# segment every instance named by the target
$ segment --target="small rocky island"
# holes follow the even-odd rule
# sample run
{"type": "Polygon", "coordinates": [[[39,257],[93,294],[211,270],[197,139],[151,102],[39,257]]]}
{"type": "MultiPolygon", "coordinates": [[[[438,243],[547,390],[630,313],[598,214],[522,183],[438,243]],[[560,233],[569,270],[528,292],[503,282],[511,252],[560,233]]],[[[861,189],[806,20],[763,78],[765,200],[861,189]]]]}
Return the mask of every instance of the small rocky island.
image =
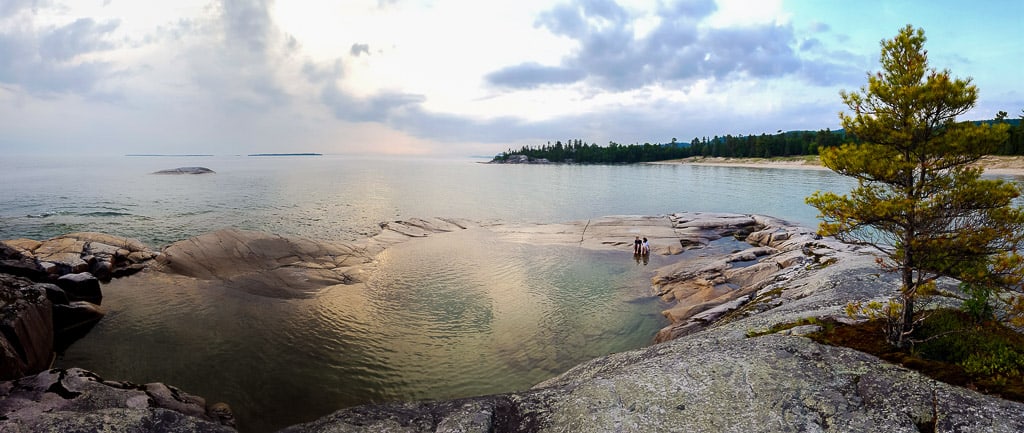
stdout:
{"type": "MultiPolygon", "coordinates": [[[[654,253],[678,258],[654,273],[651,293],[667,302],[663,313],[671,322],[648,348],[596,358],[522,392],[445,401],[393,403],[342,409],[316,420],[286,428],[282,432],[516,432],[703,431],[764,432],[795,431],[852,432],[899,431],[1024,432],[1024,404],[949,385],[852,349],[823,345],[803,336],[819,328],[813,324],[772,332],[777,325],[800,323],[808,319],[850,321],[843,309],[849,301],[882,300],[894,294],[900,284],[894,275],[879,272],[874,252],[817,236],[814,231],[760,215],[679,213],[659,216],[615,216],[558,224],[484,224],[471,221],[430,218],[382,223],[380,233],[361,242],[335,243],[238,230],[223,230],[174,243],[157,252],[134,252],[113,240],[5,241],[0,272],[21,274],[4,278],[2,291],[4,370],[30,356],[36,361],[53,352],[36,328],[47,326],[52,305],[62,301],[53,282],[61,273],[88,273],[96,263],[126,259],[130,266],[148,267],[137,279],[153,271],[228,283],[240,290],[265,292],[278,297],[303,297],[329,284],[360,284],[358,271],[382,251],[395,244],[472,228],[492,231],[504,240],[629,253],[635,235],[648,237],[654,253]],[[717,249],[725,240],[743,240],[740,248],[717,249]],[[52,242],[72,244],[55,257],[52,242]],[[243,260],[235,253],[242,249],[253,252],[243,260]]],[[[50,369],[39,362],[0,383],[0,431],[102,430],[145,431],[158,424],[163,431],[233,431],[230,409],[162,384],[139,385],[100,378],[99,374],[78,369],[50,369]]]]}
{"type": "Polygon", "coordinates": [[[195,175],[202,174],[214,174],[215,172],[209,168],[203,167],[180,167],[178,168],[161,170],[151,174],[166,175],[174,175],[191,174],[195,175]]]}

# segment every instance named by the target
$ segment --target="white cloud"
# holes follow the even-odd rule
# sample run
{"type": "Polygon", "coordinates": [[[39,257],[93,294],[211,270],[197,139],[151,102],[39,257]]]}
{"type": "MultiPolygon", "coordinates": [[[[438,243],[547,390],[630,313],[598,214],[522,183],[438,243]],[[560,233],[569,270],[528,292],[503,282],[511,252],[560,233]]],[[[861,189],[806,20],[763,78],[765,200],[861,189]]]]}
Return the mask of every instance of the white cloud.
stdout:
{"type": "MultiPolygon", "coordinates": [[[[876,69],[877,52],[849,45],[851,24],[815,9],[810,20],[793,11],[790,3],[731,0],[565,0],[554,4],[541,0],[480,2],[468,0],[395,1],[379,0],[187,0],[175,2],[81,0],[63,5],[40,0],[10,0],[0,8],[0,147],[35,140],[38,148],[66,146],[73,136],[122,154],[131,146],[177,146],[190,152],[278,150],[274,146],[294,146],[326,152],[493,153],[487,149],[573,137],[600,142],[631,142],[732,133],[835,127],[839,88],[859,88],[867,70],[876,69]]],[[[1010,68],[983,66],[1001,57],[970,52],[954,68],[984,68],[980,79],[1006,81],[1010,68]]],[[[1021,97],[1007,88],[989,90],[987,82],[982,92],[1012,103],[1021,97]]]]}

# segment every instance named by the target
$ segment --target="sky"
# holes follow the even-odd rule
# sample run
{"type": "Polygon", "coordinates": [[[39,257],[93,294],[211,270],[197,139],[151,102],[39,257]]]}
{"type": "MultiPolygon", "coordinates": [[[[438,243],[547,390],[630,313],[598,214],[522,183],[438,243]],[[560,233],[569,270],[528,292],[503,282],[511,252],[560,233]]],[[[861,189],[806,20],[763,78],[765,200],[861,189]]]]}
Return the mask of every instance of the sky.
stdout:
{"type": "Polygon", "coordinates": [[[240,154],[274,152],[443,157],[488,156],[510,149],[572,139],[601,144],[688,141],[696,137],[839,128],[840,90],[857,91],[879,67],[880,40],[892,38],[907,24],[925,29],[930,66],[972,80],[979,89],[978,105],[961,120],[990,119],[1000,110],[1020,117],[1024,108],[1024,0],[984,1],[670,0],[337,0],[0,0],[0,155],[240,154]]]}

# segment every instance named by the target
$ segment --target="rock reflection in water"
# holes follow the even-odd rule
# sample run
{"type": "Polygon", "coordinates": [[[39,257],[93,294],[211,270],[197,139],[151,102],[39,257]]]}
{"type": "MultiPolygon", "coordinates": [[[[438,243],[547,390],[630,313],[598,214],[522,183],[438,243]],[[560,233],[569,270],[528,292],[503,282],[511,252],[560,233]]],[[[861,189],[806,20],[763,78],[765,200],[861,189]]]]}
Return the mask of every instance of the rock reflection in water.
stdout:
{"type": "Polygon", "coordinates": [[[141,383],[159,380],[211,399],[231,403],[243,431],[266,431],[319,417],[342,407],[393,400],[450,398],[526,389],[589,358],[648,345],[659,328],[667,324],[656,299],[650,296],[650,272],[664,258],[652,256],[652,267],[636,266],[628,252],[602,252],[564,246],[541,246],[501,241],[486,229],[472,229],[414,240],[388,248],[357,276],[362,283],[326,287],[309,298],[282,299],[266,297],[186,277],[150,272],[106,285],[104,305],[110,313],[88,337],[72,346],[60,363],[90,369],[103,375],[141,383]]]}

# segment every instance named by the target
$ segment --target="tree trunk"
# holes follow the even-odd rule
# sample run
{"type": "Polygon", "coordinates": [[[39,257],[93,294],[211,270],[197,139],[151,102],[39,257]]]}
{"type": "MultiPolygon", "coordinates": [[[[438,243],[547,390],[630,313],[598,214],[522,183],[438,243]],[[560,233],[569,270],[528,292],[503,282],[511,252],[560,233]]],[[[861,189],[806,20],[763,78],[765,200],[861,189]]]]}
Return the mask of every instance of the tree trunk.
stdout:
{"type": "Polygon", "coordinates": [[[898,338],[896,342],[896,347],[903,348],[905,345],[905,337],[909,335],[912,330],[913,326],[914,302],[915,297],[911,292],[903,295],[903,302],[902,323],[898,338]]]}
{"type": "Polygon", "coordinates": [[[916,285],[914,280],[913,257],[913,253],[910,249],[912,233],[908,231],[905,250],[904,262],[902,265],[902,300],[901,323],[893,341],[898,348],[903,348],[905,344],[904,338],[910,334],[913,326],[914,302],[916,295],[916,285]]]}

